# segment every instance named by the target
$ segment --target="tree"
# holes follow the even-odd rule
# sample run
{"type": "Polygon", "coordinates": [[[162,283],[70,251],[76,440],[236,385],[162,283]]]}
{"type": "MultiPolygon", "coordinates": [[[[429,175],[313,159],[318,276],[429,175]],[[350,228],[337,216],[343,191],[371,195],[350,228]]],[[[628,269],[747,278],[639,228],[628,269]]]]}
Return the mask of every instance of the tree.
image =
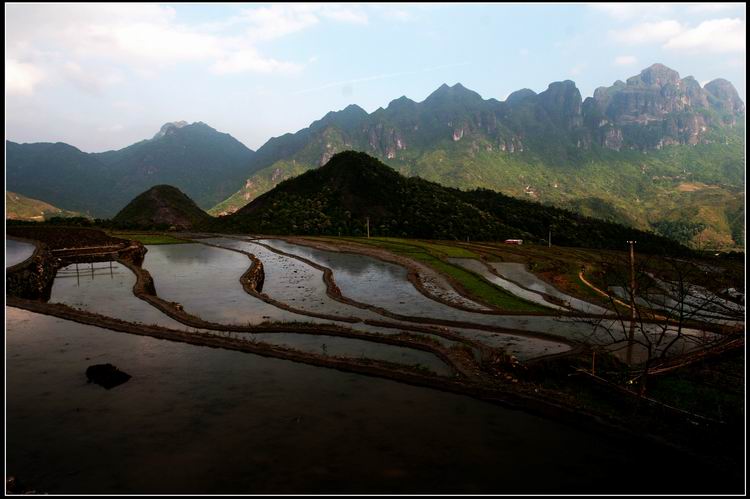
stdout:
{"type": "Polygon", "coordinates": [[[606,253],[598,264],[600,271],[599,280],[605,284],[607,294],[609,317],[592,319],[600,336],[603,330],[611,342],[601,348],[625,361],[628,367],[628,383],[638,383],[640,395],[645,394],[649,375],[687,363],[742,336],[744,325],[744,305],[723,293],[730,289],[742,288],[743,277],[729,267],[713,262],[653,255],[639,256],[631,262],[630,256],[606,253]]]}

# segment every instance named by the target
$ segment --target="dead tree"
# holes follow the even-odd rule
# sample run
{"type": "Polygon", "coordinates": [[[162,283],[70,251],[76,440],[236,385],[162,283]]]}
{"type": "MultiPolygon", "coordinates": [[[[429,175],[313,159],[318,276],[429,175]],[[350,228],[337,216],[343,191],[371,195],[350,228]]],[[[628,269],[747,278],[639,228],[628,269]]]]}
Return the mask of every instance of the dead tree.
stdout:
{"type": "Polygon", "coordinates": [[[653,256],[641,256],[633,261],[627,256],[618,256],[608,253],[598,265],[602,270],[601,278],[606,284],[610,316],[591,320],[594,328],[590,337],[591,343],[619,357],[625,352],[624,360],[628,367],[628,383],[639,385],[639,394],[645,394],[648,377],[652,370],[677,357],[688,358],[699,355],[731,339],[744,329],[744,305],[719,295],[720,288],[728,289],[731,281],[738,279],[719,266],[709,266],[693,260],[653,256]]]}

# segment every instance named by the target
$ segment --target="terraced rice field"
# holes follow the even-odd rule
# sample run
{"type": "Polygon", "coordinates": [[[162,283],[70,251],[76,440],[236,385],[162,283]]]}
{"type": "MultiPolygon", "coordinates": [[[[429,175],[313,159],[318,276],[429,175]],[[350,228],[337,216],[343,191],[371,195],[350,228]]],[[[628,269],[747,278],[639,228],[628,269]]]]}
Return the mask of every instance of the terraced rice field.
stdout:
{"type": "MultiPolygon", "coordinates": [[[[44,492],[172,493],[177,492],[309,492],[388,491],[442,492],[557,491],[559,484],[530,487],[521,471],[542,465],[576,492],[611,491],[622,467],[643,455],[642,448],[547,420],[464,396],[514,386],[513,370],[524,364],[594,346],[635,363],[645,360],[645,349],[623,350],[630,325],[598,305],[559,289],[524,264],[522,250],[407,240],[343,240],[216,235],[147,236],[159,244],[148,245],[143,262],[101,261],[71,264],[58,269],[42,314],[8,307],[9,387],[10,469],[44,492]],[[111,392],[86,382],[83,374],[89,365],[112,362],[133,377],[111,392]],[[146,270],[153,280],[153,289],[144,286],[146,270]],[[45,441],[43,451],[26,443],[45,441]],[[559,468],[561,461],[585,465],[559,468]]],[[[712,332],[685,328],[671,355],[689,352],[712,332]]],[[[659,463],[679,463],[680,470],[690,469],[690,462],[659,447],[651,447],[646,459],[659,463]]],[[[9,241],[11,262],[31,256],[29,248],[9,241]]],[[[648,335],[671,337],[656,324],[645,325],[648,335]]],[[[685,478],[686,491],[700,490],[701,480],[685,478]]],[[[637,484],[625,483],[622,491],[639,491],[637,484]]]]}

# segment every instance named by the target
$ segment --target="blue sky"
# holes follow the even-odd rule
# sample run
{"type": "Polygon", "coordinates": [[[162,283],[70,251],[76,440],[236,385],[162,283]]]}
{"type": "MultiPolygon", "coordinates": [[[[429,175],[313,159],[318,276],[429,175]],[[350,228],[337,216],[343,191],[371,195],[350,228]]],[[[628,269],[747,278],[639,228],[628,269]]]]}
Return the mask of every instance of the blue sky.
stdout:
{"type": "Polygon", "coordinates": [[[64,141],[90,153],[119,148],[152,136],[167,121],[202,121],[256,149],[271,137],[304,128],[327,112],[354,103],[370,112],[403,95],[420,102],[441,84],[459,82],[487,98],[502,99],[521,87],[543,92],[551,81],[574,80],[585,99],[598,87],[629,78],[654,62],[662,62],[684,76],[692,75],[702,84],[719,77],[730,80],[745,100],[745,3],[731,4],[266,4],[6,4],[6,138],[18,142],[64,141]]]}

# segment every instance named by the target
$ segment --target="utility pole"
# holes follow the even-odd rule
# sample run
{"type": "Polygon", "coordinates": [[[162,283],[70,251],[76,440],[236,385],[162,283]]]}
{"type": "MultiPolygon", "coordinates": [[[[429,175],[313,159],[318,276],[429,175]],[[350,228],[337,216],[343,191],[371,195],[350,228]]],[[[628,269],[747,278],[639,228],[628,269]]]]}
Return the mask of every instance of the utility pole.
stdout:
{"type": "Polygon", "coordinates": [[[366,222],[367,234],[367,238],[370,238],[369,221],[369,217],[366,217],[366,222]]]}
{"type": "Polygon", "coordinates": [[[548,234],[548,247],[552,248],[551,247],[551,229],[552,227],[550,226],[548,234]]]}
{"type": "Polygon", "coordinates": [[[636,316],[635,299],[636,285],[634,265],[634,245],[638,241],[630,240],[626,241],[630,246],[630,259],[631,281],[630,289],[631,307],[631,320],[628,341],[628,346],[626,362],[630,365],[632,358],[632,352],[634,337],[634,333],[636,316]]]}

